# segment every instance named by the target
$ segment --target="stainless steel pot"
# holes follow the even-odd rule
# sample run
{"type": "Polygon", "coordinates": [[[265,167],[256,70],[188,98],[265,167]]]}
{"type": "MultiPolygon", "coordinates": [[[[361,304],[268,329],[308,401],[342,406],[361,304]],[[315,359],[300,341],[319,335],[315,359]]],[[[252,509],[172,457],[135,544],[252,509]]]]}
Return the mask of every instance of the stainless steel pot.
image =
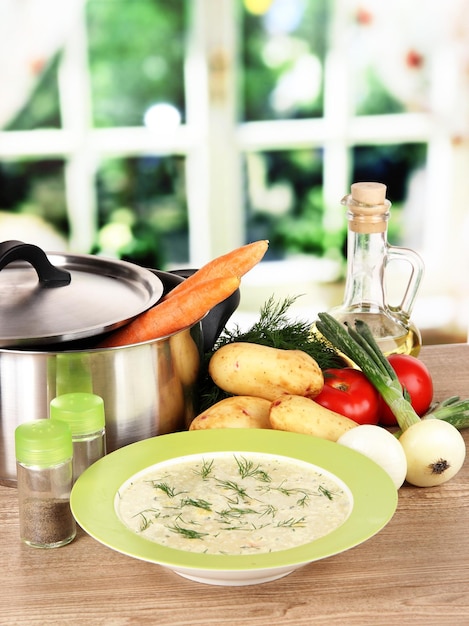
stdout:
{"type": "MultiPolygon", "coordinates": [[[[0,348],[0,484],[15,484],[16,472],[14,441],[14,430],[21,422],[49,417],[49,402],[58,394],[74,391],[91,391],[103,397],[105,407],[107,450],[111,451],[133,442],[157,435],[185,429],[196,414],[197,406],[197,378],[199,373],[201,353],[211,347],[239,302],[239,292],[235,292],[232,296],[209,312],[202,321],[171,336],[131,346],[107,349],[91,348],[94,339],[89,338],[47,346],[40,345],[32,348],[0,348]]],[[[185,278],[179,274],[146,269],[161,281],[164,294],[185,278]]],[[[194,270],[179,273],[186,275],[194,270]]]]}

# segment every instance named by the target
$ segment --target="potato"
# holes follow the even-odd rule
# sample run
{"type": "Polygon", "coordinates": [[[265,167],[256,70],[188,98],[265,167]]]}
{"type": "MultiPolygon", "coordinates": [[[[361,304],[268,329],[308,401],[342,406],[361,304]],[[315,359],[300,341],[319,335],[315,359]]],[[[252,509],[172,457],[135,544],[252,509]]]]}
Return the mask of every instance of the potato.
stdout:
{"type": "Polygon", "coordinates": [[[177,374],[184,386],[190,386],[196,383],[199,372],[201,360],[201,354],[198,346],[191,334],[190,330],[186,329],[169,337],[169,342],[172,360],[177,374]]]}
{"type": "Polygon", "coordinates": [[[271,405],[270,401],[260,398],[249,396],[232,396],[224,399],[215,404],[199,415],[192,421],[189,430],[215,429],[222,428],[271,428],[269,418],[270,407],[271,405]]]}
{"type": "Polygon", "coordinates": [[[324,384],[323,374],[316,360],[301,350],[284,350],[252,343],[242,342],[233,342],[223,346],[216,351],[211,358],[209,365],[209,373],[216,385],[230,394],[239,395],[246,395],[264,398],[271,401],[284,393],[303,395],[314,397],[319,394],[324,384]]]}
{"type": "Polygon", "coordinates": [[[343,433],[359,425],[350,419],[332,411],[320,405],[313,400],[302,396],[290,395],[283,395],[272,403],[270,413],[270,422],[273,429],[288,431],[311,435],[336,442],[343,433]]]}

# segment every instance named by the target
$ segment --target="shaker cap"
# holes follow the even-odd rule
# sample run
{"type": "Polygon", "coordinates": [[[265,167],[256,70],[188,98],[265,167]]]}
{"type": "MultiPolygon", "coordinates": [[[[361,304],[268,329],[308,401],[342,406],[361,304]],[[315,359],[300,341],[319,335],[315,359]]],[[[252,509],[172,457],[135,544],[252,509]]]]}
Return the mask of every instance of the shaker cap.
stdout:
{"type": "Polygon", "coordinates": [[[52,421],[63,422],[67,423],[71,430],[73,436],[82,436],[102,430],[105,426],[105,416],[103,399],[99,396],[91,393],[79,392],[72,392],[57,396],[50,402],[50,417],[52,421]]]}
{"type": "Polygon", "coordinates": [[[15,429],[15,448],[16,458],[18,462],[39,467],[47,467],[53,465],[57,465],[67,460],[72,458],[73,452],[72,434],[69,426],[63,422],[54,422],[49,419],[39,419],[34,421],[21,424],[15,429]]]}

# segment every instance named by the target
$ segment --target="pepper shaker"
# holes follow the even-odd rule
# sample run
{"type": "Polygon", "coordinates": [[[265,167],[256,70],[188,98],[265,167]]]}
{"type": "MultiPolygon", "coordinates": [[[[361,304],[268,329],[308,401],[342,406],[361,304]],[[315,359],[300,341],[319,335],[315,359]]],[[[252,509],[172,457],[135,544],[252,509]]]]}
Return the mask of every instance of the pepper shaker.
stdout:
{"type": "Polygon", "coordinates": [[[76,534],[76,524],[70,508],[70,495],[72,484],[72,457],[73,451],[71,430],[67,424],[44,419],[20,424],[15,431],[15,450],[17,462],[17,483],[20,525],[20,537],[27,545],[40,548],[51,548],[63,546],[72,541],[76,534]]]}
{"type": "Polygon", "coordinates": [[[68,424],[71,430],[73,446],[73,484],[81,474],[81,473],[97,460],[104,456],[106,452],[105,431],[105,416],[103,399],[96,394],[83,392],[72,392],[57,396],[50,402],[50,420],[64,422],[68,424]]]}

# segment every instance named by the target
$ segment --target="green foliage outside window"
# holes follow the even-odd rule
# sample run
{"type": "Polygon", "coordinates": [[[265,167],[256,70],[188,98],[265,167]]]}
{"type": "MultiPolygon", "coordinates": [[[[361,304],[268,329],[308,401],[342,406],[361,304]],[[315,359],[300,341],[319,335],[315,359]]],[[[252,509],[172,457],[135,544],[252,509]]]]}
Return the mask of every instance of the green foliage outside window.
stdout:
{"type": "MultiPolygon", "coordinates": [[[[188,6],[185,0],[167,2],[152,0],[88,0],[86,15],[92,106],[92,123],[96,127],[142,126],[145,109],[157,102],[171,102],[186,117],[183,75],[188,6]]],[[[289,5],[300,11],[289,31],[274,31],[267,18],[242,11],[240,25],[240,122],[298,118],[317,118],[323,115],[323,75],[333,3],[323,0],[308,1],[292,0],[289,5]],[[302,72],[306,78],[299,83],[303,90],[291,92],[289,80],[302,72]]],[[[130,237],[122,239],[116,252],[125,258],[154,266],[187,261],[188,221],[183,158],[171,156],[163,158],[147,157],[104,159],[98,165],[96,177],[98,204],[98,233],[95,250],[102,250],[102,228],[126,225],[130,237]]],[[[246,185],[246,222],[248,239],[267,237],[271,242],[270,254],[277,258],[290,254],[343,254],[346,224],[336,232],[327,232],[324,227],[324,204],[322,198],[322,153],[319,149],[276,151],[244,156],[246,185]]],[[[62,161],[30,160],[0,163],[0,210],[36,213],[46,218],[66,235],[68,230],[62,161]],[[52,197],[37,192],[46,179],[56,191],[52,197]]],[[[356,147],[353,151],[353,180],[378,180],[387,184],[394,206],[398,208],[406,196],[409,173],[424,162],[426,149],[421,145],[356,147]]],[[[57,70],[60,54],[49,65],[29,102],[8,127],[9,131],[60,127],[57,70]]],[[[366,77],[368,87],[357,104],[359,115],[395,112],[401,108],[386,91],[374,74],[366,77]]],[[[393,240],[398,241],[403,230],[397,215],[393,219],[393,240]]],[[[348,191],[337,189],[337,202],[348,191]]]]}

